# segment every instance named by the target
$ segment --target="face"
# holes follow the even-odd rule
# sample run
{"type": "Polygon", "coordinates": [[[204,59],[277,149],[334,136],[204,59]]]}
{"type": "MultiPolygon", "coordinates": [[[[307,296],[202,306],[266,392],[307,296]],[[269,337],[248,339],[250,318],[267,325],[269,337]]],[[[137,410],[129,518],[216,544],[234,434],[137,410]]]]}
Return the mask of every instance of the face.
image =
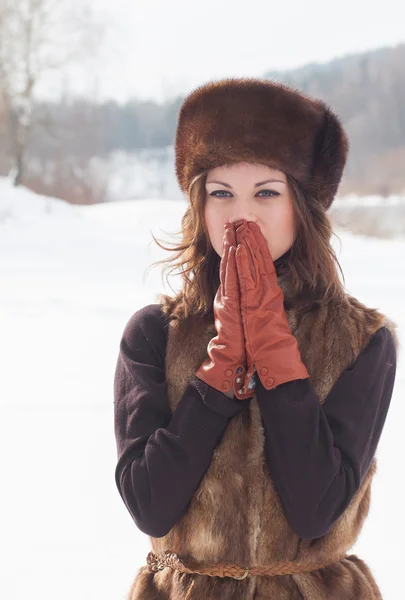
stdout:
{"type": "Polygon", "coordinates": [[[281,171],[262,165],[258,166],[248,163],[240,163],[232,165],[216,167],[208,172],[206,183],[205,219],[209,234],[211,243],[218,255],[222,257],[222,249],[225,223],[243,219],[256,222],[266,240],[273,262],[291,248],[295,238],[293,203],[285,174],[281,171]]]}

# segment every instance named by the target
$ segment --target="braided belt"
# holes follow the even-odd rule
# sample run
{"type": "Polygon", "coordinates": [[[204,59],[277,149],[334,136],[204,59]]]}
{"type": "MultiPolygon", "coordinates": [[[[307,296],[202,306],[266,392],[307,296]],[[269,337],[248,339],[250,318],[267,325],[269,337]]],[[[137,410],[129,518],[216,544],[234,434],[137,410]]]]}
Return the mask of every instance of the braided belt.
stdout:
{"type": "Polygon", "coordinates": [[[168,567],[187,573],[194,573],[212,576],[227,577],[231,577],[235,579],[241,580],[250,575],[260,575],[271,576],[301,573],[316,570],[335,563],[348,557],[345,553],[341,558],[323,562],[299,563],[295,561],[282,561],[269,566],[244,567],[230,563],[213,563],[199,564],[194,562],[190,562],[186,565],[184,561],[175,553],[167,550],[157,555],[151,551],[147,556],[147,563],[150,571],[158,571],[168,567]]]}

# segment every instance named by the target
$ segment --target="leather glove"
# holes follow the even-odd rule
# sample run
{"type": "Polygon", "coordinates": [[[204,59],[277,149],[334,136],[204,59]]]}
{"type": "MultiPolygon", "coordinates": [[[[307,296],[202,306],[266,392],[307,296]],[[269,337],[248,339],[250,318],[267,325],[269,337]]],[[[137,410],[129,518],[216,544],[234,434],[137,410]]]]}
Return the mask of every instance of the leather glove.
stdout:
{"type": "Polygon", "coordinates": [[[237,248],[236,253],[236,262],[241,294],[241,312],[246,346],[247,370],[242,390],[247,393],[250,381],[256,372],[264,387],[269,390],[281,384],[293,380],[311,377],[301,359],[297,341],[291,331],[284,308],[284,293],[278,284],[276,270],[266,241],[257,223],[244,221],[237,222],[236,233],[237,248]]]}
{"type": "Polygon", "coordinates": [[[236,247],[235,228],[232,223],[226,223],[224,228],[223,249],[219,272],[220,278],[220,284],[214,299],[213,306],[214,319],[217,335],[208,342],[207,351],[209,358],[204,361],[195,374],[200,379],[219,391],[225,392],[231,388],[235,391],[240,388],[246,374],[246,359],[245,342],[240,310],[240,295],[235,256],[236,256],[236,247]]]}

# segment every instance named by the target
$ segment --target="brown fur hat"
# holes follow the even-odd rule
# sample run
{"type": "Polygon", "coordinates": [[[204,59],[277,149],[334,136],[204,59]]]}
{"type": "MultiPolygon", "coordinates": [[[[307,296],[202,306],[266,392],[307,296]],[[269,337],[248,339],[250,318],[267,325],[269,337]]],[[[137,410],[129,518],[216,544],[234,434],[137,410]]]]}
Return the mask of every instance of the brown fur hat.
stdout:
{"type": "Polygon", "coordinates": [[[268,165],[291,175],[298,181],[304,191],[314,196],[328,209],[332,203],[338,187],[346,161],[349,148],[348,138],[338,117],[324,101],[310,97],[292,87],[271,80],[252,78],[227,78],[215,82],[211,81],[196,88],[185,99],[179,111],[175,143],[176,163],[176,175],[182,190],[186,193],[193,177],[203,170],[239,162],[250,162],[268,165]]]}

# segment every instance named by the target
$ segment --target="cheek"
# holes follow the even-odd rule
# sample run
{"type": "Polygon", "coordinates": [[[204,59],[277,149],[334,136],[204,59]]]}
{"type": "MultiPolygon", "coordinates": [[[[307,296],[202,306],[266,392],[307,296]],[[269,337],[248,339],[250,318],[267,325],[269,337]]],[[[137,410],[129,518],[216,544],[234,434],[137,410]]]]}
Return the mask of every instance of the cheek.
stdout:
{"type": "Polygon", "coordinates": [[[221,254],[222,249],[220,233],[221,224],[219,222],[218,215],[214,213],[210,204],[205,206],[204,215],[206,226],[208,230],[210,241],[215,250],[220,254],[221,254]]]}
{"type": "Polygon", "coordinates": [[[291,207],[286,218],[286,223],[288,223],[288,230],[289,230],[292,237],[295,237],[295,221],[293,208],[291,207]]]}
{"type": "Polygon", "coordinates": [[[293,243],[295,234],[294,229],[294,215],[293,210],[289,207],[278,207],[270,214],[266,220],[266,224],[265,237],[274,261],[289,248],[293,243]]]}
{"type": "Polygon", "coordinates": [[[222,247],[224,232],[225,221],[219,217],[217,210],[213,210],[209,204],[205,206],[204,215],[205,223],[207,227],[211,243],[214,249],[219,256],[222,256],[222,247]]]}
{"type": "Polygon", "coordinates": [[[269,225],[275,232],[277,231],[281,232],[285,235],[294,230],[294,215],[293,208],[288,205],[284,206],[280,205],[272,212],[270,220],[268,221],[269,225]]]}

